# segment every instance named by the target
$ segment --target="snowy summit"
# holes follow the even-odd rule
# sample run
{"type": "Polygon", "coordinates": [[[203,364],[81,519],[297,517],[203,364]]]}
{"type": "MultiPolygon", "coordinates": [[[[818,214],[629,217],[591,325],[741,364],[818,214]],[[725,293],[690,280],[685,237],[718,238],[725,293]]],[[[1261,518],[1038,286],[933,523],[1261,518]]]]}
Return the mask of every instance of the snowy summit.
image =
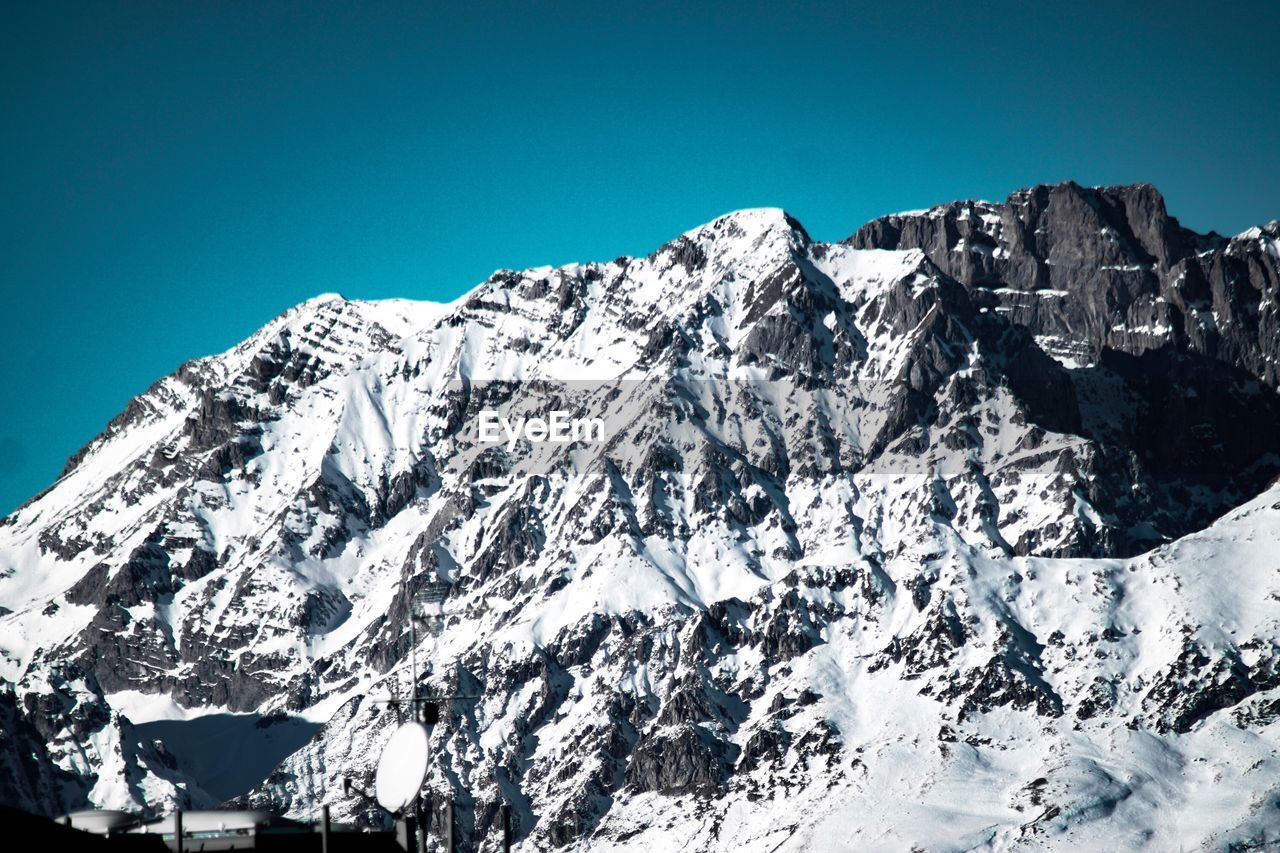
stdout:
{"type": "Polygon", "coordinates": [[[361,302],[326,294],[288,311],[229,352],[189,362],[139,396],[70,462],[56,483],[0,523],[0,801],[51,815],[85,805],[151,812],[234,801],[301,818],[328,802],[339,820],[378,821],[366,801],[341,794],[344,775],[367,789],[398,712],[375,698],[406,694],[411,654],[431,665],[418,690],[454,696],[431,733],[430,790],[457,800],[464,837],[489,833],[501,802],[512,805],[520,849],[795,851],[822,849],[1237,849],[1276,839],[1280,806],[1280,233],[1273,224],[1230,238],[1183,229],[1150,185],[1089,188],[1069,183],[1021,190],[1002,203],[958,202],[873,220],[844,242],[819,243],[782,210],[741,210],[686,233],[646,257],[497,273],[455,303],[361,302]],[[476,432],[482,411],[529,419],[554,410],[603,424],[603,441],[484,443],[476,432]],[[442,631],[409,637],[412,602],[425,589],[446,590],[442,631]],[[199,753],[196,732],[216,732],[242,746],[235,763],[199,753]]]}

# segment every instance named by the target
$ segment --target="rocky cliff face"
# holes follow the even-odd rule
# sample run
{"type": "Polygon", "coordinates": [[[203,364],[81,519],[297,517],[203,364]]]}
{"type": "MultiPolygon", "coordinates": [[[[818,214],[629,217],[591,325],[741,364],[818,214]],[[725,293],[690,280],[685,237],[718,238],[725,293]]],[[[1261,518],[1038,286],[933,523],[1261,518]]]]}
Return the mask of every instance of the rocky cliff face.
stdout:
{"type": "Polygon", "coordinates": [[[0,715],[4,718],[3,798],[52,812],[80,802],[147,809],[209,801],[201,785],[220,790],[173,742],[154,743],[148,724],[215,712],[258,713],[264,745],[278,720],[301,716],[324,727],[243,799],[303,817],[326,801],[342,816],[376,819],[365,803],[340,797],[343,775],[368,783],[398,710],[374,699],[408,687],[409,614],[422,589],[446,590],[442,630],[412,651],[431,666],[419,689],[453,696],[433,734],[432,795],[455,797],[463,833],[481,839],[507,801],[528,849],[569,846],[762,850],[1003,847],[1023,839],[1051,847],[1229,846],[1273,838],[1280,821],[1276,720],[1280,715],[1280,394],[1280,225],[1228,239],[1181,229],[1150,186],[1088,189],[1068,184],[878,219],[837,245],[817,242],[782,211],[741,211],[689,232],[645,258],[498,274],[452,305],[316,299],[285,314],[229,353],[187,364],[140,397],[70,463],[61,480],[0,525],[0,715]],[[476,430],[486,411],[515,422],[557,410],[602,426],[599,441],[487,443],[476,430]]]}
{"type": "Polygon", "coordinates": [[[1274,250],[1280,222],[1252,229],[1232,239],[1188,231],[1167,213],[1162,196],[1150,185],[1086,188],[1068,183],[1015,192],[1005,203],[957,202],[919,213],[882,217],[863,226],[846,243],[857,248],[920,249],[944,272],[963,284],[978,304],[1029,330],[1044,350],[1074,365],[1095,365],[1107,352],[1138,356],[1153,350],[1171,349],[1194,361],[1203,359],[1238,369],[1274,388],[1280,381],[1280,321],[1274,300],[1277,286],[1274,250]]]}

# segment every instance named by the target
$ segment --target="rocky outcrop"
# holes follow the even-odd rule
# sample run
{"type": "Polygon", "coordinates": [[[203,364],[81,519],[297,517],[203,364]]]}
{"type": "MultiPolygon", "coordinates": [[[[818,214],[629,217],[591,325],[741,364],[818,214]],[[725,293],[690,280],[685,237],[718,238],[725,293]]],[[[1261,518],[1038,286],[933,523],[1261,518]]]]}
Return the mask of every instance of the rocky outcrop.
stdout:
{"type": "Polygon", "coordinates": [[[1135,356],[1161,348],[1208,358],[1241,370],[1273,388],[1280,386],[1280,279],[1275,266],[1276,223],[1232,238],[1189,232],[1167,213],[1162,195],[1151,184],[1090,188],[1067,182],[1014,192],[1004,203],[956,202],[921,213],[883,217],[864,225],[846,242],[858,248],[920,249],[942,270],[965,285],[978,305],[1047,340],[1050,348],[1078,360],[1096,361],[1108,350],[1135,356]]]}

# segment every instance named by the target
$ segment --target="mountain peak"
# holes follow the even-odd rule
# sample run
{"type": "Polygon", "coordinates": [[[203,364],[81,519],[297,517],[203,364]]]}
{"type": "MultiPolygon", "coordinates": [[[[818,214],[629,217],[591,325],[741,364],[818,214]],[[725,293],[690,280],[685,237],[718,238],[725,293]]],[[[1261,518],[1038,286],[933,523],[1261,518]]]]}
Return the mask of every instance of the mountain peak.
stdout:
{"type": "Polygon", "coordinates": [[[802,224],[784,209],[773,207],[760,207],[736,210],[718,217],[709,222],[685,232],[681,237],[700,241],[709,240],[722,240],[726,237],[753,240],[769,235],[779,235],[795,239],[802,244],[808,244],[811,239],[802,224]]]}
{"type": "Polygon", "coordinates": [[[305,306],[310,306],[336,302],[344,302],[348,300],[341,293],[335,292],[325,292],[312,297],[306,300],[301,304],[305,306]]]}

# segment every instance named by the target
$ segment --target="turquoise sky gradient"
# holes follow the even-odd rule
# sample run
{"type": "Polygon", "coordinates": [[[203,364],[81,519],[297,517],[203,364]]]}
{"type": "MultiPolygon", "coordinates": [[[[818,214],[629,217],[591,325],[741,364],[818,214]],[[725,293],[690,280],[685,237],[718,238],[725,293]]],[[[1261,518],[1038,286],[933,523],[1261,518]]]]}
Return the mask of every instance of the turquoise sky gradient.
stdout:
{"type": "Polygon", "coordinates": [[[1087,184],[1152,181],[1186,225],[1232,233],[1280,215],[1280,114],[1275,59],[1280,16],[1266,4],[906,4],[705,3],[690,4],[147,2],[7,5],[0,31],[0,281],[4,290],[0,324],[0,514],[52,482],[66,458],[149,383],[189,358],[226,349],[283,309],[325,290],[356,297],[454,298],[496,269],[644,254],[681,231],[735,208],[766,205],[787,208],[819,239],[841,239],[874,215],[960,198],[1000,199],[1019,186],[1071,178],[1087,184]]]}

